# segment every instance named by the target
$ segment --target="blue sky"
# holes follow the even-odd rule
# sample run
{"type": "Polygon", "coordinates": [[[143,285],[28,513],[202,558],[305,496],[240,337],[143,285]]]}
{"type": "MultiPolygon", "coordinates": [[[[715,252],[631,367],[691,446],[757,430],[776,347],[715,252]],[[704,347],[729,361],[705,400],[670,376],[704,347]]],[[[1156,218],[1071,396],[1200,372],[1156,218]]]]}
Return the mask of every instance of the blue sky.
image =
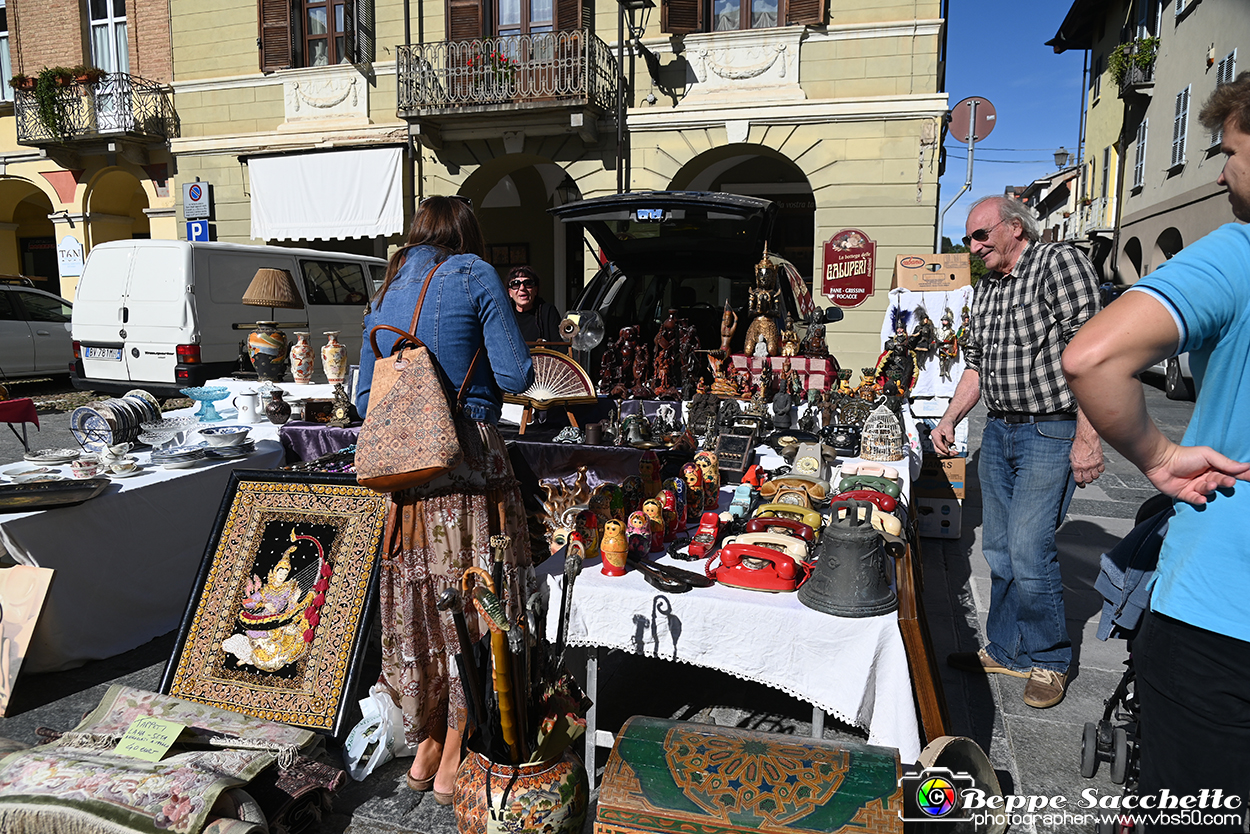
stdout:
{"type": "MultiPolygon", "coordinates": [[[[957,243],[964,234],[964,224],[971,203],[983,195],[1001,194],[1008,185],[1024,185],[1055,170],[1054,153],[1062,146],[1074,154],[1078,148],[1084,51],[1070,51],[1057,55],[1043,43],[1053,37],[1071,5],[1070,0],[1044,0],[1018,3],[999,0],[950,0],[946,86],[951,107],[970,95],[988,98],[997,111],[997,124],[987,139],[975,147],[972,185],[944,215],[943,233],[957,243]]],[[[948,135],[945,144],[947,154],[946,173],[941,178],[939,211],[947,206],[966,180],[967,159],[966,146],[948,135]]]]}

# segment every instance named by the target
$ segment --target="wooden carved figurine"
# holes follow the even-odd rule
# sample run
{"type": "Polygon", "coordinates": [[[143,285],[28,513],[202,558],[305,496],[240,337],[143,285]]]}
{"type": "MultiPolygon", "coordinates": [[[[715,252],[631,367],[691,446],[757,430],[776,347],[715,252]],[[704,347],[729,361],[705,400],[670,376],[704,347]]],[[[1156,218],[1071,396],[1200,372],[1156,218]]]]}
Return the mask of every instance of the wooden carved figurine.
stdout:
{"type": "Polygon", "coordinates": [[[781,355],[786,356],[794,356],[798,354],[800,345],[799,338],[795,329],[795,324],[793,316],[787,312],[785,319],[785,326],[780,336],[781,344],[781,355]]]}
{"type": "Polygon", "coordinates": [[[625,569],[628,552],[628,542],[625,535],[625,525],[619,520],[610,520],[605,523],[600,548],[602,555],[601,571],[606,575],[613,576],[621,576],[625,574],[625,569]]]}

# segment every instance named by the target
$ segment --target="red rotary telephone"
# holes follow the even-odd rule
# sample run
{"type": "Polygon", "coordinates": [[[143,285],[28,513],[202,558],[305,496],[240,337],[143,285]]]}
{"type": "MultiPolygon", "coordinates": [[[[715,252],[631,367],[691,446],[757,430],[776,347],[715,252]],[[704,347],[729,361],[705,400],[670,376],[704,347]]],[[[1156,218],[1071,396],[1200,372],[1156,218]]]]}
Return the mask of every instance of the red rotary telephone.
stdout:
{"type": "Polygon", "coordinates": [[[795,590],[803,572],[791,557],[777,550],[763,546],[730,543],[719,550],[720,566],[709,570],[709,574],[718,582],[725,585],[751,590],[770,592],[789,592],[795,590]]]}

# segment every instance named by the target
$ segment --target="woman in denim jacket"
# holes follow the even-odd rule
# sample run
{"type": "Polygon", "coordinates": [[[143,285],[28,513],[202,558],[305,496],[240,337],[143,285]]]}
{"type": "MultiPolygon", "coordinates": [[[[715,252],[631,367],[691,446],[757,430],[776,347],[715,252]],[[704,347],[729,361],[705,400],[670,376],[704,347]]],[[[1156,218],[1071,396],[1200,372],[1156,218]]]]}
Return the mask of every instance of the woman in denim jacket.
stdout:
{"type": "MultiPolygon", "coordinates": [[[[382,612],[382,682],[403,712],[406,742],[418,750],[406,780],[413,790],[431,791],[439,804],[450,804],[465,718],[465,693],[449,672],[458,643],[453,626],[435,607],[443,590],[457,585],[468,566],[490,569],[493,560],[489,545],[492,535],[508,535],[512,541],[505,551],[505,588],[498,589],[514,622],[523,576],[531,564],[523,503],[505,448],[495,426],[501,411],[500,390],[522,393],[533,381],[532,361],[496,271],[479,257],[484,247],[480,228],[468,204],[458,199],[434,196],[421,203],[405,245],[390,259],[384,283],[367,310],[358,385],[358,410],[366,415],[375,361],[368,337],[374,327],[385,323],[408,333],[421,287],[431,275],[416,334],[431,351],[455,388],[464,380],[475,354],[482,348],[458,421],[465,460],[458,468],[419,487],[394,493],[388,514],[381,564],[380,597],[382,612]]],[[[486,630],[469,603],[465,612],[474,640],[486,630]]],[[[388,356],[397,336],[381,330],[378,347],[388,356]]]]}

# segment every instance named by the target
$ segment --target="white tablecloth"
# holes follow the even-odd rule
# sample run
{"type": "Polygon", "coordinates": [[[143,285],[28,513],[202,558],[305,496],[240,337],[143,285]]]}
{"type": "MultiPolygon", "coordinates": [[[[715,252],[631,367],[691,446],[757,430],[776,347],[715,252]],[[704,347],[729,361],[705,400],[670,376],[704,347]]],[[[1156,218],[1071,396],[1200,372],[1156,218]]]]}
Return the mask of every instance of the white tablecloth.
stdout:
{"type": "MultiPolygon", "coordinates": [[[[715,669],[779,689],[819,708],[843,722],[868,731],[868,743],[898,748],[903,762],[914,762],[920,753],[920,739],[907,656],[895,613],[869,618],[838,618],[805,607],[793,593],[769,594],[719,585],[682,594],[664,594],[646,583],[641,574],[631,569],[624,577],[605,577],[597,560],[587,562],[575,583],[567,639],[569,645],[598,646],[715,669]]],[[[552,602],[547,621],[548,639],[556,639],[563,566],[551,558],[538,569],[545,572],[552,602]]],[[[704,563],[676,561],[664,556],[656,561],[699,572],[704,563]]],[[[761,463],[768,468],[783,463],[761,446],[761,463]]],[[[906,461],[896,465],[906,496],[909,480],[906,461]]],[[[721,509],[726,509],[732,493],[727,486],[721,493],[721,509]]]]}
{"type": "Polygon", "coordinates": [[[150,466],[147,452],[136,454],[145,471],[140,475],[114,481],[101,495],[80,505],[33,512],[0,514],[0,546],[18,563],[57,570],[23,665],[23,673],[54,671],[125,652],[179,626],[204,554],[212,526],[233,469],[272,469],[283,462],[283,448],[274,440],[258,440],[255,452],[248,457],[217,462],[201,461],[187,469],[168,470],[150,466]]]}

